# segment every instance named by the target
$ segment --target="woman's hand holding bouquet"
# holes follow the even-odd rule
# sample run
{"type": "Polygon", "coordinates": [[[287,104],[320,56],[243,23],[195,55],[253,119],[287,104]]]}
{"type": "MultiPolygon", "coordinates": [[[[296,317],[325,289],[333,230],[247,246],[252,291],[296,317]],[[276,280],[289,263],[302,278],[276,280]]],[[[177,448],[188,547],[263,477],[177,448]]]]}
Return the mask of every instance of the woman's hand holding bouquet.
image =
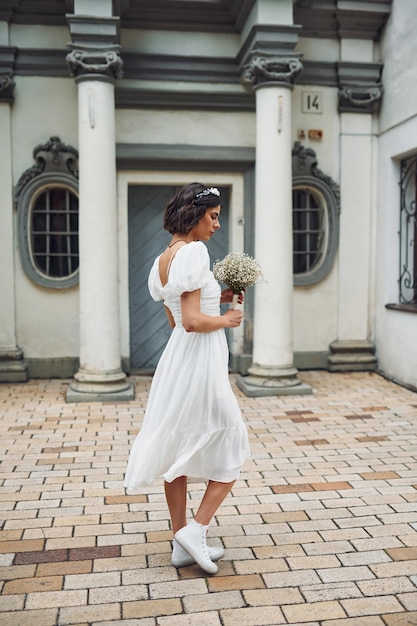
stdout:
{"type": "Polygon", "coordinates": [[[230,253],[221,261],[217,261],[213,266],[213,274],[216,280],[220,281],[227,285],[228,289],[223,291],[221,302],[232,302],[233,309],[239,304],[243,303],[243,293],[247,287],[252,286],[263,279],[261,267],[257,261],[245,253],[230,253]]]}

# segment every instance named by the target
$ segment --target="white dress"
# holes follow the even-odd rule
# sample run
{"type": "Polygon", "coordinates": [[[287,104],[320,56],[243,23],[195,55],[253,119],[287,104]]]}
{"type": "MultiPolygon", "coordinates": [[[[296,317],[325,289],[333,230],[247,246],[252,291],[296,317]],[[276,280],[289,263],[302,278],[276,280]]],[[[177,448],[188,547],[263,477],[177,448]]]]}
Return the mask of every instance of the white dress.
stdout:
{"type": "Polygon", "coordinates": [[[250,454],[247,431],[235,396],[230,385],[228,373],[228,348],[224,329],[201,333],[195,332],[186,332],[182,325],[181,308],[181,293],[201,289],[201,311],[214,317],[220,314],[220,288],[211,271],[207,247],[201,242],[192,242],[181,247],[174,256],[169,272],[167,285],[162,286],[159,273],[159,256],[155,261],[148,279],[149,290],[154,300],[162,300],[171,311],[176,324],[158,364],[152,382],[143,424],[131,450],[124,485],[129,490],[134,490],[141,486],[148,485],[158,477],[170,482],[181,476],[225,482],[233,481],[239,476],[240,468],[250,454]]]}

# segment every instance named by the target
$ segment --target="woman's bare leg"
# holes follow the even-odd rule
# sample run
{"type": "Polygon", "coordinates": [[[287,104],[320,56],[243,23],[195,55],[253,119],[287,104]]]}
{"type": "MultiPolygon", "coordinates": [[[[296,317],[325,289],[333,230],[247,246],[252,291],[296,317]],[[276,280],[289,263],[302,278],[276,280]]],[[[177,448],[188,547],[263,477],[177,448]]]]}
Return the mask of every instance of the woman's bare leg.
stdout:
{"type": "Polygon", "coordinates": [[[234,484],[235,481],[227,483],[223,483],[215,481],[209,481],[206,491],[196,514],[194,518],[196,522],[204,526],[208,526],[215,513],[229,493],[234,484]]]}
{"type": "MultiPolygon", "coordinates": [[[[181,528],[175,535],[176,543],[186,552],[199,564],[202,569],[211,574],[217,573],[218,567],[212,560],[213,553],[210,553],[210,549],[206,546],[206,535],[208,526],[215,513],[230,491],[235,482],[224,483],[213,481],[209,481],[203,498],[194,519],[185,527],[181,528]]],[[[175,502],[172,497],[172,504],[175,502]]],[[[217,558],[222,558],[219,554],[217,558]]],[[[176,521],[179,523],[179,517],[176,521]]]]}
{"type": "Polygon", "coordinates": [[[170,513],[172,528],[174,534],[186,525],[186,510],[187,488],[187,476],[181,476],[173,481],[164,483],[165,492],[168,508],[170,513]]]}

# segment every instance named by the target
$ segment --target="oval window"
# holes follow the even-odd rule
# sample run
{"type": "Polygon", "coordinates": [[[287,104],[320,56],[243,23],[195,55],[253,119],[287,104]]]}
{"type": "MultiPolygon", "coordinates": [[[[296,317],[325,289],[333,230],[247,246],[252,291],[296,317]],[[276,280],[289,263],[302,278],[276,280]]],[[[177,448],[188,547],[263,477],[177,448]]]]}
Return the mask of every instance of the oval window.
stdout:
{"type": "Polygon", "coordinates": [[[73,191],[65,187],[54,186],[41,189],[34,196],[31,204],[29,220],[30,224],[30,254],[36,270],[48,278],[59,279],[70,277],[78,271],[79,263],[78,236],[78,197],[73,191]]]}
{"type": "Polygon", "coordinates": [[[317,190],[307,187],[299,186],[293,188],[293,271],[295,276],[310,274],[318,269],[325,259],[328,231],[328,213],[325,201],[322,195],[317,190]]]}
{"type": "Polygon", "coordinates": [[[324,279],[332,269],[337,252],[338,244],[340,202],[340,191],[338,185],[327,175],[318,168],[318,163],[315,151],[310,148],[306,148],[296,141],[292,150],[293,190],[293,263],[294,285],[299,286],[306,286],[314,284],[324,279]]]}

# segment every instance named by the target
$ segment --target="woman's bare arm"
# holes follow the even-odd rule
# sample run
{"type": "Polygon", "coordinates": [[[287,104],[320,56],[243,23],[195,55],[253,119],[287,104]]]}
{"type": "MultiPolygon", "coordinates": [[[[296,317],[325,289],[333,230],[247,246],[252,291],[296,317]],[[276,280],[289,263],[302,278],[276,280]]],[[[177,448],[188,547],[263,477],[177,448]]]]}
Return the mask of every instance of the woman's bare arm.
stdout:
{"type": "Polygon", "coordinates": [[[227,327],[231,328],[239,326],[242,320],[242,312],[239,310],[227,310],[224,315],[214,316],[207,315],[201,312],[200,307],[200,290],[196,290],[192,292],[186,292],[181,295],[182,322],[184,327],[187,332],[210,332],[227,327]]]}

